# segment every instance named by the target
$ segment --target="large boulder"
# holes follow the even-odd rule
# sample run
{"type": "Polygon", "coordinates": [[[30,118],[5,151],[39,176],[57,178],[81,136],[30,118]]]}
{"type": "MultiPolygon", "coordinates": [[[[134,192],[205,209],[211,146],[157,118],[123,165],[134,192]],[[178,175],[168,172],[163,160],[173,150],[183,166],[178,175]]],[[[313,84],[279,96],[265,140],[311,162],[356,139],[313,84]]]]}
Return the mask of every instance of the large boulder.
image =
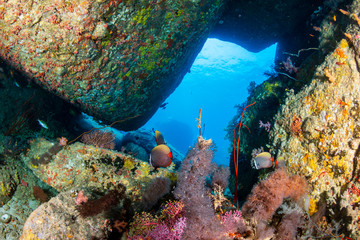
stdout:
{"type": "Polygon", "coordinates": [[[131,199],[134,204],[138,204],[146,187],[149,182],[158,177],[165,177],[173,181],[177,180],[177,175],[173,170],[176,164],[172,163],[168,168],[160,168],[155,171],[153,167],[147,162],[142,161],[127,154],[111,150],[88,145],[78,142],[63,147],[57,143],[50,142],[44,139],[38,139],[31,143],[28,154],[22,158],[26,166],[43,182],[60,192],[67,191],[75,188],[79,189],[85,186],[103,193],[106,189],[113,189],[119,182],[126,187],[126,194],[131,199]]]}
{"type": "Polygon", "coordinates": [[[108,123],[117,121],[117,126],[124,130],[136,129],[147,121],[155,112],[164,99],[177,87],[188,70],[207,37],[210,30],[220,14],[225,1],[221,0],[201,0],[168,1],[99,0],[95,1],[85,0],[63,1],[30,1],[10,0],[0,2],[0,57],[25,73],[41,86],[79,107],[84,111],[108,123]]]}

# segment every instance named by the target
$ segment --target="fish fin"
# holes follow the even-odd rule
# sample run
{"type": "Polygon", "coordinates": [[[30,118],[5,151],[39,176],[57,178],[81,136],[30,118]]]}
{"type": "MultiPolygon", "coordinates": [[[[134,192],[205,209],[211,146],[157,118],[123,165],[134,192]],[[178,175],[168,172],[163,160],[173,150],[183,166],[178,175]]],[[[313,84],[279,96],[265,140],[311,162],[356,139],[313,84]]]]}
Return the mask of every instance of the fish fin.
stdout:
{"type": "Polygon", "coordinates": [[[171,150],[169,154],[168,153],[169,158],[173,159],[173,155],[171,150]]]}
{"type": "Polygon", "coordinates": [[[258,170],[259,169],[256,161],[254,161],[255,170],[256,168],[258,170]]]}

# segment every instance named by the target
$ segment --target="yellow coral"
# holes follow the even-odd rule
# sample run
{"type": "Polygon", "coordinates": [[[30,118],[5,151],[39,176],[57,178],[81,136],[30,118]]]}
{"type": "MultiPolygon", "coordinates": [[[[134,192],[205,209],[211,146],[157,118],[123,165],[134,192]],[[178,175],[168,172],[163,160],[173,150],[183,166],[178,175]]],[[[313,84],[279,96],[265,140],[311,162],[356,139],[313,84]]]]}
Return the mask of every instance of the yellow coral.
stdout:
{"type": "Polygon", "coordinates": [[[347,48],[348,46],[348,44],[346,40],[344,39],[342,39],[340,43],[340,48],[347,48]]]}
{"type": "Polygon", "coordinates": [[[139,169],[142,173],[142,175],[146,176],[150,173],[151,169],[151,168],[149,164],[145,162],[141,162],[140,164],[140,168],[139,169]]]}
{"type": "Polygon", "coordinates": [[[169,172],[166,177],[169,179],[170,179],[171,182],[173,182],[177,181],[177,174],[172,172],[169,172]]]}
{"type": "Polygon", "coordinates": [[[166,168],[170,171],[175,171],[175,168],[176,166],[174,162],[173,162],[170,164],[171,165],[166,168]]]}
{"type": "Polygon", "coordinates": [[[9,196],[10,194],[10,187],[8,183],[8,185],[4,185],[4,184],[2,181],[0,185],[1,189],[1,195],[5,196],[9,196]]]}
{"type": "Polygon", "coordinates": [[[317,202],[311,198],[310,200],[309,211],[310,216],[317,212],[318,210],[317,202]]]}
{"type": "Polygon", "coordinates": [[[148,22],[147,21],[151,16],[151,5],[147,6],[149,7],[143,9],[133,18],[133,22],[136,22],[134,23],[144,25],[148,22]]]}
{"type": "Polygon", "coordinates": [[[316,171],[317,169],[317,162],[313,155],[311,153],[308,158],[307,165],[311,170],[316,171]]]}
{"type": "Polygon", "coordinates": [[[340,61],[340,60],[348,58],[347,57],[347,56],[344,52],[344,51],[338,48],[336,50],[335,48],[334,54],[335,58],[340,61]]]}
{"type": "Polygon", "coordinates": [[[124,166],[123,167],[129,170],[132,170],[133,169],[135,164],[133,160],[129,158],[126,158],[124,162],[124,166]]]}

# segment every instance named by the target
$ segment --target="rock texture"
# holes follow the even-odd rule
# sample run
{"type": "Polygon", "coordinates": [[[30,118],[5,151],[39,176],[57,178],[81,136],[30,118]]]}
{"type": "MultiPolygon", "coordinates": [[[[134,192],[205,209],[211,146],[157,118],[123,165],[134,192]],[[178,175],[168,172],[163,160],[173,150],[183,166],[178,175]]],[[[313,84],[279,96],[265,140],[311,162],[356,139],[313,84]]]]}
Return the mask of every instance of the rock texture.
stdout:
{"type": "Polygon", "coordinates": [[[157,177],[166,177],[173,181],[177,180],[177,174],[172,171],[176,165],[172,164],[167,168],[161,168],[156,171],[149,163],[138,160],[130,155],[119,152],[84,144],[77,142],[73,144],[58,148],[57,143],[53,143],[43,139],[39,139],[31,144],[30,150],[27,155],[23,157],[23,161],[33,172],[39,179],[60,192],[70,190],[75,188],[80,189],[85,186],[103,192],[113,188],[119,183],[123,184],[126,188],[126,193],[132,202],[139,203],[142,199],[142,194],[145,188],[150,181],[157,177]]]}
{"type": "MultiPolygon", "coordinates": [[[[240,168],[244,165],[249,166],[250,154],[253,150],[270,151],[276,159],[285,160],[288,173],[301,175],[306,178],[309,186],[309,193],[301,207],[311,221],[307,221],[307,226],[301,234],[302,238],[326,238],[359,239],[360,170],[359,166],[360,140],[360,120],[359,116],[360,106],[360,67],[359,55],[360,5],[358,1],[353,2],[331,11],[318,26],[319,38],[319,44],[309,52],[310,56],[296,65],[297,71],[291,73],[291,66],[283,63],[276,66],[268,81],[250,91],[252,95],[248,99],[239,109],[238,114],[230,125],[228,134],[232,140],[234,127],[239,121],[243,109],[249,104],[257,102],[247,109],[244,115],[243,124],[250,128],[251,134],[244,126],[241,135],[239,150],[242,154],[239,158],[240,168]],[[271,130],[269,134],[259,127],[259,120],[271,122],[271,130]],[[276,115],[274,110],[280,105],[276,115]]],[[[250,178],[248,172],[239,171],[239,183],[238,188],[244,189],[242,178],[248,177],[248,183],[250,178]]],[[[266,178],[268,173],[274,169],[259,170],[260,178],[266,178]]],[[[290,59],[297,59],[299,55],[293,54],[290,59]]],[[[294,53],[307,50],[298,48],[294,53]]]]}
{"type": "MultiPolygon", "coordinates": [[[[316,69],[311,83],[296,94],[290,91],[286,100],[275,118],[275,125],[270,134],[271,151],[279,157],[283,157],[287,162],[288,171],[306,176],[311,187],[308,200],[308,211],[310,215],[324,217],[321,223],[317,222],[320,227],[313,231],[320,235],[345,236],[355,239],[359,239],[359,212],[360,182],[358,178],[360,173],[359,163],[360,143],[359,133],[360,125],[360,106],[359,43],[358,34],[360,27],[359,13],[360,5],[358,1],[354,1],[352,5],[342,11],[336,13],[337,19],[332,16],[326,19],[321,26],[320,50],[327,53],[325,59],[316,69]]],[[[304,69],[310,66],[304,65],[304,69]]]]}
{"type": "Polygon", "coordinates": [[[108,123],[117,121],[117,126],[124,130],[136,129],[147,121],[166,97],[176,88],[192,63],[207,37],[211,27],[221,12],[224,1],[220,0],[153,1],[113,0],[84,1],[80,0],[66,1],[31,1],[10,0],[0,2],[0,56],[17,68],[23,71],[37,83],[47,90],[51,91],[79,107],[84,111],[108,123]]]}
{"type": "Polygon", "coordinates": [[[76,207],[75,198],[76,200],[76,191],[67,191],[60,194],[40,206],[30,214],[29,218],[27,219],[23,228],[23,233],[19,239],[26,240],[31,239],[35,240],[50,239],[106,239],[108,236],[111,228],[110,223],[103,214],[85,218],[81,217],[76,207]]]}

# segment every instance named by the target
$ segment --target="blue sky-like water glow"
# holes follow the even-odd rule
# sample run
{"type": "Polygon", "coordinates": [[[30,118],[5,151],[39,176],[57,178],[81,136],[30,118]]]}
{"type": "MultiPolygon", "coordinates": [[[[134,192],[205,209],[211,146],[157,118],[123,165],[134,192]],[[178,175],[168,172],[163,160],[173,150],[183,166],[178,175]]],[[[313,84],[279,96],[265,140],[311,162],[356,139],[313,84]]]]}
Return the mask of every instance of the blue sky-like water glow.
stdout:
{"type": "Polygon", "coordinates": [[[252,53],[235,44],[218,40],[210,37],[206,42],[191,68],[191,72],[186,75],[182,82],[174,92],[165,102],[168,102],[166,109],[159,109],[156,113],[146,124],[144,128],[151,129],[153,128],[162,132],[167,142],[185,154],[195,141],[198,135],[197,123],[196,119],[199,113],[199,109],[202,108],[202,123],[205,123],[204,137],[208,139],[211,138],[215,143],[217,147],[217,151],[215,154],[214,161],[219,164],[229,165],[229,155],[228,151],[230,142],[224,139],[226,134],[224,130],[229,122],[236,113],[234,106],[244,102],[248,95],[247,88],[250,82],[254,81],[258,84],[262,83],[266,78],[263,73],[271,68],[270,67],[274,62],[276,44],[258,53],[252,53]]]}

